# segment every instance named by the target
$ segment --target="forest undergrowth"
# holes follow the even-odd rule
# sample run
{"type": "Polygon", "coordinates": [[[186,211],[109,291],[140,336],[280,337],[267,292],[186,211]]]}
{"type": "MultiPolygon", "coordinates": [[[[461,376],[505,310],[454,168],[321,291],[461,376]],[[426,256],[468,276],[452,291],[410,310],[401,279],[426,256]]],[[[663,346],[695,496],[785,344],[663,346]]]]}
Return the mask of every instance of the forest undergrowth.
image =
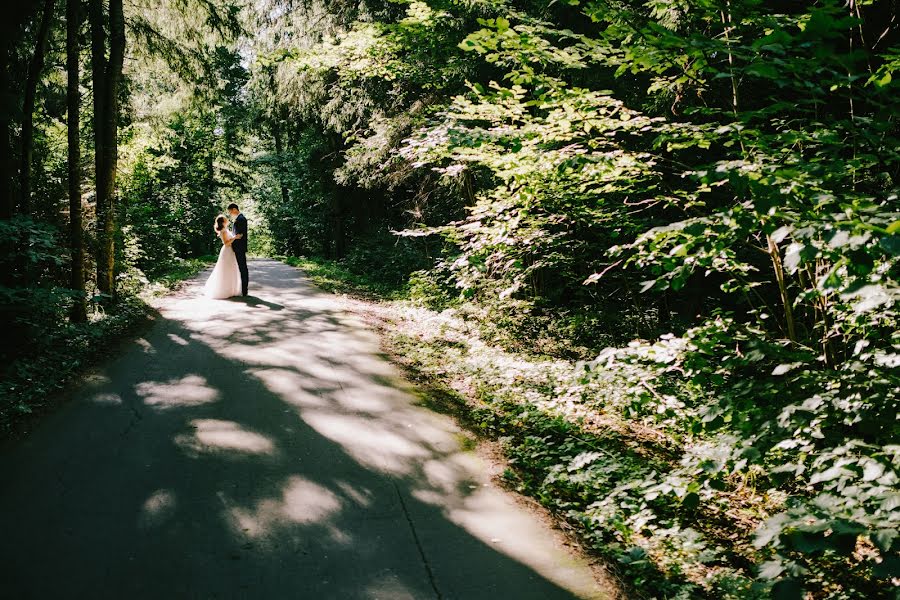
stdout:
{"type": "MultiPolygon", "coordinates": [[[[83,374],[88,368],[114,353],[119,343],[126,341],[147,323],[152,311],[149,301],[174,289],[183,281],[192,277],[208,266],[214,257],[203,257],[175,261],[150,279],[140,272],[132,270],[127,282],[122,282],[119,301],[108,310],[98,301],[89,302],[88,319],[82,323],[74,323],[65,318],[72,304],[64,298],[32,298],[37,305],[45,308],[29,315],[29,321],[16,323],[26,329],[20,334],[32,340],[25,352],[17,351],[11,360],[5,360],[0,368],[0,379],[5,383],[0,390],[0,440],[22,435],[60,401],[60,390],[83,374]]],[[[63,295],[66,291],[57,289],[45,293],[63,295]]]]}
{"type": "MultiPolygon", "coordinates": [[[[759,566],[770,569],[760,537],[766,535],[766,521],[784,512],[808,491],[797,485],[777,485],[761,472],[726,476],[712,489],[706,482],[723,471],[729,456],[717,434],[698,435],[679,413],[697,392],[679,377],[660,377],[658,370],[627,358],[635,352],[667,352],[665,340],[658,346],[609,348],[592,362],[550,355],[500,333],[487,312],[465,304],[435,308],[421,285],[391,286],[339,263],[323,259],[281,258],[302,270],[320,289],[349,296],[352,309],[369,315],[381,331],[386,349],[414,381],[425,386],[425,403],[451,412],[473,431],[500,443],[508,463],[503,479],[509,487],[538,500],[578,535],[591,552],[604,558],[634,598],[756,598],[789,597],[794,591],[778,591],[757,578],[759,566]]],[[[872,582],[863,565],[867,552],[864,544],[830,560],[825,556],[807,572],[810,597],[891,598],[892,590],[872,582]],[[852,567],[839,573],[828,570],[848,557],[852,567]]],[[[560,339],[554,347],[567,355],[570,343],[560,339]]]]}

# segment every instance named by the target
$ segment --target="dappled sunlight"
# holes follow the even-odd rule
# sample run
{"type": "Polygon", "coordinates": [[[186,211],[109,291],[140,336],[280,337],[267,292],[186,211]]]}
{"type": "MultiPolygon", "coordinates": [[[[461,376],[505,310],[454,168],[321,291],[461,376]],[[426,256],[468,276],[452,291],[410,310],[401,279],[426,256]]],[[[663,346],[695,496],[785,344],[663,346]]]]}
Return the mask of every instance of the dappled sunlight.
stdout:
{"type": "Polygon", "coordinates": [[[177,320],[193,331],[190,338],[199,340],[223,356],[247,365],[245,372],[253,375],[287,404],[299,410],[301,418],[323,436],[338,443],[363,466],[387,473],[419,477],[434,484],[443,494],[457,487],[456,483],[468,479],[467,470],[474,467],[456,463],[451,457],[458,449],[455,429],[428,411],[414,407],[406,385],[395,368],[381,354],[378,335],[364,326],[357,317],[336,309],[334,299],[307,286],[297,275],[296,285],[267,287],[254,302],[216,302],[199,296],[200,283],[186,289],[175,302],[168,302],[163,311],[164,316],[177,320]],[[423,465],[444,462],[444,473],[439,476],[435,465],[427,475],[423,465]],[[278,305],[283,310],[273,311],[268,305],[278,305]]]}
{"type": "Polygon", "coordinates": [[[358,507],[365,508],[370,506],[372,502],[372,491],[365,489],[360,489],[347,482],[341,481],[335,481],[334,484],[337,489],[340,490],[341,494],[357,505],[358,507]]]}
{"type": "Polygon", "coordinates": [[[138,384],[135,389],[138,395],[143,398],[143,404],[157,410],[165,410],[169,409],[191,407],[214,402],[219,398],[219,392],[208,385],[206,379],[198,375],[189,375],[180,379],[167,382],[159,382],[149,381],[138,384]]]}
{"type": "Polygon", "coordinates": [[[100,373],[91,373],[84,377],[82,384],[88,389],[95,389],[101,387],[110,383],[110,379],[107,375],[100,373]]]}
{"type": "Polygon", "coordinates": [[[175,495],[171,490],[165,489],[159,489],[152,493],[143,504],[138,519],[139,523],[139,527],[144,528],[157,527],[161,526],[174,517],[177,507],[175,495]]]}
{"type": "Polygon", "coordinates": [[[249,454],[273,454],[275,449],[273,442],[267,437],[258,433],[244,429],[240,424],[234,422],[214,419],[196,419],[191,421],[191,425],[195,430],[193,435],[183,434],[176,437],[176,443],[183,448],[197,453],[223,451],[224,450],[249,454]]]}
{"type": "Polygon", "coordinates": [[[303,478],[295,475],[289,479],[285,488],[280,510],[284,516],[293,522],[300,523],[315,522],[320,521],[340,509],[341,504],[336,495],[327,489],[303,478]]]}
{"type": "Polygon", "coordinates": [[[279,368],[270,368],[266,369],[251,369],[247,371],[258,378],[269,390],[283,398],[287,403],[298,408],[315,407],[324,407],[328,401],[324,393],[336,390],[339,386],[316,388],[310,390],[304,389],[311,384],[309,378],[298,373],[294,370],[279,368]]]}
{"type": "Polygon", "coordinates": [[[430,502],[436,502],[449,507],[449,500],[461,493],[466,496],[470,490],[478,487],[472,480],[461,477],[461,474],[477,472],[479,466],[477,457],[472,454],[457,453],[449,456],[440,456],[427,461],[422,466],[422,471],[428,485],[426,489],[436,492],[438,496],[431,496],[430,502]]]}
{"type": "MultiPolygon", "coordinates": [[[[467,496],[461,506],[450,510],[447,515],[450,520],[466,529],[470,534],[481,539],[488,540],[500,551],[528,565],[552,581],[562,584],[566,581],[571,582],[574,573],[570,570],[578,566],[576,561],[560,564],[546,564],[546,548],[533,543],[534,539],[546,538],[546,528],[530,514],[516,509],[516,504],[512,499],[488,488],[480,488],[467,496]]],[[[588,587],[591,582],[582,578],[581,583],[588,587]]],[[[557,540],[550,539],[545,541],[552,543],[557,540]]]]}
{"type": "MultiPolygon", "coordinates": [[[[327,524],[327,520],[341,509],[342,504],[339,498],[330,490],[298,475],[294,475],[287,478],[280,497],[263,499],[250,508],[240,506],[232,500],[220,496],[225,506],[227,520],[238,535],[254,538],[265,536],[275,528],[293,524],[327,524]]],[[[332,538],[341,543],[346,543],[349,539],[332,528],[332,538]]]]}
{"type": "Polygon", "coordinates": [[[178,335],[174,334],[168,334],[168,338],[173,342],[181,346],[187,346],[190,342],[182,337],[178,335]]]}
{"type": "Polygon", "coordinates": [[[120,405],[124,402],[119,394],[111,393],[100,393],[91,397],[91,402],[102,405],[120,405]]]}
{"type": "Polygon", "coordinates": [[[366,417],[341,414],[325,411],[304,411],[303,418],[312,428],[325,437],[338,443],[361,464],[368,467],[399,475],[410,474],[415,466],[414,458],[424,459],[429,456],[429,450],[406,437],[387,430],[381,425],[372,421],[366,417]]]}
{"type": "MultiPolygon", "coordinates": [[[[202,281],[187,287],[174,302],[167,302],[162,312],[165,317],[177,320],[193,332],[190,338],[199,340],[221,355],[247,365],[245,372],[255,377],[286,403],[298,409],[302,420],[326,438],[335,442],[363,466],[394,475],[415,476],[420,483],[431,487],[447,507],[460,503],[454,495],[472,479],[470,473],[478,470],[477,459],[459,451],[458,430],[445,419],[412,404],[414,399],[396,368],[382,357],[377,333],[365,327],[357,317],[337,308],[334,298],[309,287],[296,273],[295,281],[276,286],[268,284],[255,300],[211,301],[199,295],[202,281]],[[268,306],[277,305],[284,310],[273,311],[268,306]]],[[[273,263],[257,261],[253,265],[266,268],[273,263]]]]}
{"type": "Polygon", "coordinates": [[[142,348],[143,351],[148,354],[155,354],[156,351],[150,343],[146,339],[140,338],[135,340],[135,344],[142,348]]]}
{"type": "Polygon", "coordinates": [[[363,597],[375,600],[415,600],[416,596],[413,592],[408,589],[395,576],[387,575],[383,575],[366,587],[363,597]]]}
{"type": "MultiPolygon", "coordinates": [[[[296,279],[251,288],[252,298],[217,302],[198,295],[203,281],[197,281],[160,305],[161,316],[186,330],[167,336],[175,349],[184,340],[200,344],[234,365],[235,371],[222,370],[217,390],[200,376],[190,375],[173,381],[141,383],[136,389],[146,405],[159,409],[201,405],[222,398],[253,423],[255,411],[274,409],[256,405],[265,397],[238,391],[226,382],[248,377],[282,404],[279,413],[294,414],[299,428],[284,426],[275,431],[259,430],[237,421],[208,418],[190,419],[191,432],[179,431],[173,437],[176,446],[188,457],[267,457],[288,468],[277,481],[268,480],[251,499],[237,488],[217,490],[222,516],[236,540],[252,540],[254,547],[274,549],[276,542],[302,549],[305,537],[296,528],[311,528],[317,545],[366,552],[372,540],[363,543],[349,524],[384,518],[393,530],[408,520],[430,522],[430,510],[495,552],[508,556],[549,580],[585,596],[593,580],[561,559],[557,540],[489,483],[481,458],[460,448],[459,429],[450,420],[417,405],[411,388],[381,352],[379,336],[343,309],[336,299],[307,286],[297,274],[296,279]],[[321,449],[299,454],[292,449],[308,445],[312,431],[335,445],[355,464],[319,465],[321,449]],[[310,464],[335,470],[330,478],[315,480],[300,475],[310,464]],[[361,469],[370,485],[359,485],[360,475],[345,477],[338,474],[361,469]],[[405,517],[404,496],[416,507],[405,517]]],[[[372,597],[410,597],[401,581],[386,575],[366,587],[372,597]]],[[[425,552],[437,551],[436,540],[429,540],[425,552]]],[[[255,261],[253,269],[271,263],[255,261]]]]}

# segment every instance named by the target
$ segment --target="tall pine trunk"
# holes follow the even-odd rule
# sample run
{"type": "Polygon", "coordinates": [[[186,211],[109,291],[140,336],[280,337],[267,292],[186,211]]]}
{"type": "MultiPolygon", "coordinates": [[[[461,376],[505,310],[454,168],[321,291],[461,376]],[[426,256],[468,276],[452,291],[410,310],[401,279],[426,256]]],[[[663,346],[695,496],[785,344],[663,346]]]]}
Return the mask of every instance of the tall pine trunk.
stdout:
{"type": "Polygon", "coordinates": [[[30,62],[27,76],[24,96],[21,135],[21,147],[19,176],[20,184],[20,211],[24,214],[31,214],[31,166],[33,150],[33,116],[36,92],[36,88],[43,70],[50,25],[52,21],[55,0],[45,0],[34,51],[30,62]]]}
{"type": "Polygon", "coordinates": [[[104,281],[104,292],[115,295],[115,257],[114,244],[116,225],[116,213],[117,209],[115,191],[118,150],[117,138],[118,118],[118,93],[124,60],[125,40],[125,30],[122,0],[109,0],[109,21],[110,25],[109,40],[109,61],[107,66],[105,110],[103,132],[105,137],[103,146],[105,175],[104,176],[105,189],[103,194],[106,200],[106,217],[102,231],[103,249],[101,253],[103,260],[100,267],[104,281]]]}
{"type": "Polygon", "coordinates": [[[67,0],[66,17],[67,27],[66,44],[67,92],[68,175],[68,186],[70,217],[70,241],[71,263],[70,286],[77,294],[72,309],[71,317],[74,322],[82,322],[86,320],[83,234],[82,229],[81,178],[80,163],[81,159],[80,146],[80,56],[78,38],[80,26],[80,0],[67,0]]]}
{"type": "Polygon", "coordinates": [[[95,172],[97,223],[97,285],[99,292],[113,296],[115,292],[115,187],[117,159],[118,90],[124,59],[125,41],[124,20],[122,0],[109,0],[109,57],[106,56],[107,34],[105,27],[102,0],[90,0],[89,11],[92,42],[92,65],[94,92],[94,116],[95,172]]]}

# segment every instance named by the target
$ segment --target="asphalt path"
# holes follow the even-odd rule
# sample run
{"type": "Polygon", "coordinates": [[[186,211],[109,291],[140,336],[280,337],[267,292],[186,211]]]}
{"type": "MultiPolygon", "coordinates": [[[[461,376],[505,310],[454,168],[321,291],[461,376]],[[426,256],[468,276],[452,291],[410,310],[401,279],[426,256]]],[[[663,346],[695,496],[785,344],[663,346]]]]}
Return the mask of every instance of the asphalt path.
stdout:
{"type": "Polygon", "coordinates": [[[295,269],[273,260],[252,260],[250,298],[208,301],[199,294],[208,272],[157,303],[158,313],[146,335],[126,345],[116,357],[70,392],[71,398],[25,439],[0,451],[0,598],[395,599],[510,599],[607,598],[586,563],[562,544],[561,535],[490,480],[490,464],[460,443],[463,435],[451,419],[419,406],[413,389],[380,351],[378,336],[334,296],[318,291],[295,269]]]}

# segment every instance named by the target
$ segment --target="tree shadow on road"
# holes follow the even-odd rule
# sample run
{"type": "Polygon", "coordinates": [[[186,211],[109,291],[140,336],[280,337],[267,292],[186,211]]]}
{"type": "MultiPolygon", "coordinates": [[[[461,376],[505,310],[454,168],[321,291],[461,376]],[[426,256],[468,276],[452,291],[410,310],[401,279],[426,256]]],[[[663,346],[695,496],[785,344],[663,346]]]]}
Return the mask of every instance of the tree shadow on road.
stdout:
{"type": "Polygon", "coordinates": [[[572,568],[547,554],[543,530],[484,482],[473,455],[460,450],[452,423],[410,403],[409,390],[392,366],[377,355],[377,337],[297,278],[285,283],[285,268],[254,265],[267,299],[254,304],[207,301],[191,297],[191,288],[165,304],[151,331],[77,393],[78,398],[0,460],[4,478],[0,509],[0,527],[4,536],[0,557],[7,574],[0,586],[0,596],[14,598],[82,597],[101,598],[541,598],[572,598],[572,587],[591,587],[572,568]]]}

